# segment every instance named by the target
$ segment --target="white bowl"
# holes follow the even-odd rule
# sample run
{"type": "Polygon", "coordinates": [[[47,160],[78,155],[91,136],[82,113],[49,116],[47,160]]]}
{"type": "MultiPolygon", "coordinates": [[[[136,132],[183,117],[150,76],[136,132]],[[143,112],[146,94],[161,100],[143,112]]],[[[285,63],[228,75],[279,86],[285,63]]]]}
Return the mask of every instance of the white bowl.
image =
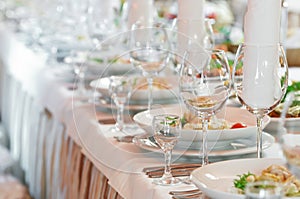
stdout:
{"type": "MultiPolygon", "coordinates": [[[[208,142],[214,142],[218,141],[219,144],[225,144],[235,139],[248,138],[254,134],[255,134],[257,130],[256,125],[256,117],[252,114],[246,110],[236,107],[225,107],[227,108],[216,116],[224,118],[227,122],[231,123],[235,123],[239,122],[247,125],[247,127],[243,128],[230,129],[216,130],[208,130],[207,138],[208,142]]],[[[180,106],[179,105],[168,107],[166,108],[162,107],[158,109],[151,110],[150,117],[147,111],[140,112],[133,116],[133,120],[142,128],[147,132],[151,133],[152,129],[151,125],[153,116],[156,115],[165,113],[178,115],[181,116],[186,112],[184,105],[180,106]]],[[[181,136],[180,141],[188,141],[186,142],[194,141],[198,141],[202,140],[202,130],[197,130],[181,129],[181,136]]],[[[270,121],[270,116],[265,116],[263,120],[263,129],[270,121]]]]}

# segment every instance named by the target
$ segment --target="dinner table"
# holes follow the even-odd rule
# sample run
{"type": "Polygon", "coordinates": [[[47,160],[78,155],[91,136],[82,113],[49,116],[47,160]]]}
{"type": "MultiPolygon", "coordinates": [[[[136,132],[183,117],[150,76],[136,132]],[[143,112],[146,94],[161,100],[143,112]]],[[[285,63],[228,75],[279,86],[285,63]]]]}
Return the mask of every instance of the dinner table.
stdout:
{"type": "MultiPolygon", "coordinates": [[[[115,119],[111,109],[92,102],[88,96],[78,95],[75,84],[76,80],[65,63],[52,63],[47,60],[47,53],[42,49],[33,48],[26,40],[21,32],[12,30],[5,22],[1,22],[0,27],[1,111],[1,121],[9,136],[11,155],[20,166],[19,178],[27,185],[31,195],[35,198],[113,198],[148,199],[171,198],[170,191],[190,190],[196,188],[193,183],[184,183],[174,186],[161,186],[153,184],[153,180],[143,172],[144,168],[164,165],[163,153],[154,150],[148,149],[136,143],[117,140],[115,136],[138,135],[144,132],[130,117],[128,122],[132,125],[132,130],[126,134],[122,134],[109,130],[113,127],[115,119]]],[[[270,135],[275,137],[274,142],[264,149],[263,158],[283,158],[280,146],[276,141],[276,132],[269,131],[270,135]]],[[[173,159],[174,163],[201,163],[201,159],[198,155],[190,156],[174,152],[173,159]]],[[[255,150],[250,153],[242,153],[234,156],[226,155],[211,159],[216,162],[245,158],[256,158],[255,150]]],[[[236,102],[228,102],[227,107],[237,106],[236,102]]],[[[294,72],[299,74],[300,70],[295,67],[294,72]]],[[[164,107],[175,106],[171,104],[164,107]]],[[[296,74],[294,78],[300,78],[296,74]]]]}

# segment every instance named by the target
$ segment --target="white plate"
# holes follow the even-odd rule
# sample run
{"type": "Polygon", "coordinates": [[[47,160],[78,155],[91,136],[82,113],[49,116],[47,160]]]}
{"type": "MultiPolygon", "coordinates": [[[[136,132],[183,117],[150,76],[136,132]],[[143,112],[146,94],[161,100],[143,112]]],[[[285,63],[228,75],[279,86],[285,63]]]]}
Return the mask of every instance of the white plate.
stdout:
{"type": "MultiPolygon", "coordinates": [[[[236,146],[237,146],[235,149],[231,144],[229,144],[225,146],[217,146],[213,148],[214,149],[209,152],[209,157],[213,158],[228,157],[243,155],[256,153],[256,135],[254,135],[246,139],[237,139],[231,142],[236,146]],[[238,145],[243,145],[243,147],[237,147],[240,146],[238,145]]],[[[162,153],[162,151],[155,142],[153,138],[149,139],[149,135],[139,135],[141,136],[136,136],[133,141],[136,145],[145,150],[155,152],[162,153]]],[[[191,149],[185,146],[177,146],[181,144],[179,142],[178,142],[173,151],[174,156],[175,155],[182,155],[186,156],[199,157],[199,149],[191,149]]],[[[269,147],[274,143],[275,139],[274,137],[267,133],[263,132],[263,149],[265,149],[269,147]]],[[[198,144],[200,149],[200,142],[196,144],[198,144]]]]}
{"type": "MultiPolygon", "coordinates": [[[[261,159],[253,158],[251,159],[239,159],[213,163],[197,169],[192,172],[192,180],[197,187],[202,190],[204,194],[213,199],[244,199],[245,197],[244,195],[233,193],[233,183],[234,179],[237,179],[239,175],[250,172],[255,174],[259,174],[262,170],[273,164],[284,165],[284,161],[280,159],[274,158],[263,158],[261,159]]],[[[294,197],[290,199],[299,199],[299,197],[294,197]]]]}
{"type": "MultiPolygon", "coordinates": [[[[156,77],[162,80],[166,85],[166,89],[161,88],[153,87],[153,99],[155,103],[167,103],[167,102],[176,100],[178,97],[178,86],[176,86],[178,81],[178,77],[174,76],[166,78],[167,77],[156,77]]],[[[109,86],[109,77],[104,77],[106,78],[102,78],[91,81],[90,85],[92,88],[97,90],[105,96],[110,98],[109,90],[108,92],[109,86]]],[[[129,100],[130,105],[131,104],[147,104],[148,100],[148,89],[135,89],[135,90],[129,100]]],[[[139,78],[145,78],[143,77],[136,77],[139,78]]]]}
{"type": "MultiPolygon", "coordinates": [[[[209,130],[207,136],[208,142],[225,141],[229,142],[236,139],[247,138],[256,133],[257,128],[256,127],[256,120],[255,116],[246,110],[236,107],[226,107],[225,111],[219,112],[218,117],[223,118],[230,123],[234,123],[241,122],[246,124],[248,126],[245,128],[230,129],[218,130],[209,130]]],[[[151,110],[151,117],[148,116],[148,112],[146,111],[141,112],[134,115],[133,120],[142,128],[147,132],[151,133],[151,124],[153,116],[159,114],[166,113],[178,115],[182,116],[186,110],[183,105],[181,106],[178,105],[173,107],[162,107],[158,109],[151,110]]],[[[181,136],[180,140],[185,141],[195,141],[202,140],[202,135],[201,131],[182,129],[181,132],[181,136]]],[[[269,122],[271,117],[265,116],[263,123],[263,129],[269,122]]]]}

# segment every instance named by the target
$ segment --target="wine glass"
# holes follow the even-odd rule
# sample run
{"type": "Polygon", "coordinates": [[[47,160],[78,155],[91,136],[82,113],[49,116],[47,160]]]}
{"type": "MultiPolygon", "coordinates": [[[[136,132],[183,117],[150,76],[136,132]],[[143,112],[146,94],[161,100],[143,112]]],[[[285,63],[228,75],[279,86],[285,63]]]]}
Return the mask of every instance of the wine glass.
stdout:
{"type": "Polygon", "coordinates": [[[114,132],[125,132],[124,119],[124,108],[126,103],[130,97],[132,92],[134,79],[126,76],[112,76],[108,79],[110,80],[109,87],[109,92],[111,96],[112,99],[117,107],[117,119],[115,125],[113,129],[110,129],[114,132]]]}
{"type": "Polygon", "coordinates": [[[279,142],[283,151],[283,153],[287,161],[287,164],[290,170],[299,178],[300,178],[300,125],[295,122],[295,121],[291,123],[287,120],[291,119],[291,120],[295,119],[290,117],[296,117],[294,113],[297,113],[297,108],[299,107],[300,99],[300,91],[292,91],[287,94],[287,95],[283,104],[283,106],[281,116],[281,121],[280,119],[283,128],[279,131],[278,138],[279,136],[279,142]]]}
{"type": "Polygon", "coordinates": [[[87,66],[86,63],[88,55],[88,51],[84,50],[73,50],[72,52],[71,50],[70,56],[69,56],[64,59],[65,63],[70,64],[74,72],[78,79],[77,86],[77,90],[79,95],[85,94],[86,91],[85,86],[85,74],[87,70],[87,66]]]}
{"type": "Polygon", "coordinates": [[[180,183],[180,180],[172,176],[170,167],[171,161],[172,151],[177,142],[179,137],[180,137],[181,121],[180,117],[176,115],[168,114],[160,114],[162,115],[157,115],[153,117],[152,124],[153,132],[153,136],[156,142],[160,147],[163,150],[165,158],[165,168],[163,176],[159,179],[155,180],[154,183],[160,185],[174,185],[180,183]]]}
{"type": "Polygon", "coordinates": [[[199,46],[197,46],[187,50],[184,54],[182,65],[180,71],[180,95],[187,108],[201,120],[202,124],[202,157],[203,155],[202,164],[204,165],[208,164],[208,151],[207,140],[208,122],[215,114],[221,110],[229,96],[230,90],[230,71],[227,58],[225,52],[222,50],[206,50],[199,46]]]}
{"type": "Polygon", "coordinates": [[[262,125],[263,117],[274,109],[281,101],[285,94],[288,82],[288,66],[284,50],[280,44],[260,45],[256,45],[240,44],[237,52],[232,71],[233,85],[236,94],[239,100],[247,110],[255,115],[257,120],[257,157],[262,158],[262,125]]]}
{"type": "Polygon", "coordinates": [[[180,65],[182,61],[180,61],[185,50],[195,43],[199,45],[208,50],[214,49],[215,45],[215,41],[213,29],[212,24],[213,26],[213,20],[206,18],[204,20],[198,19],[174,19],[171,25],[170,30],[169,37],[172,45],[172,51],[177,52],[173,55],[172,60],[174,64],[176,73],[179,71],[180,65]]]}
{"type": "MultiPolygon", "coordinates": [[[[148,113],[150,113],[153,100],[152,92],[153,82],[153,77],[157,76],[159,72],[165,68],[169,61],[170,44],[168,38],[168,36],[164,27],[162,23],[154,23],[148,26],[145,25],[140,22],[136,22],[132,27],[130,34],[130,59],[132,64],[136,67],[142,71],[143,75],[147,78],[148,88],[148,113]]],[[[146,114],[149,116],[151,114],[146,114]]]]}
{"type": "Polygon", "coordinates": [[[120,24],[117,24],[115,18],[116,20],[116,16],[114,10],[114,9],[118,8],[120,2],[115,0],[108,1],[104,0],[90,0],[89,3],[88,13],[87,18],[88,32],[92,42],[98,50],[107,50],[113,45],[113,41],[109,40],[105,40],[109,37],[116,33],[119,29],[120,24]]]}

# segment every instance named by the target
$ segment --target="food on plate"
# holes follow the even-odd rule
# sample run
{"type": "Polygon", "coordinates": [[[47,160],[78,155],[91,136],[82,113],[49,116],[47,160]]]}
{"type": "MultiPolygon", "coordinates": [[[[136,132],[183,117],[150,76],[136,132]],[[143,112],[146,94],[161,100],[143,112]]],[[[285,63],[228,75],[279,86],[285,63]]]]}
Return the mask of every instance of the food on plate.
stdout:
{"type": "MultiPolygon", "coordinates": [[[[300,117],[300,101],[299,97],[298,99],[296,98],[293,102],[291,106],[289,108],[286,115],[287,118],[291,118],[300,117]]],[[[280,117],[283,109],[285,97],[280,104],[271,112],[269,114],[270,117],[280,117]]],[[[300,82],[297,82],[293,81],[291,85],[290,84],[287,89],[286,96],[289,92],[296,91],[300,91],[300,82]]]]}
{"type": "Polygon", "coordinates": [[[242,128],[246,128],[247,126],[247,125],[243,123],[237,122],[238,123],[234,123],[231,127],[231,129],[242,128]]]}
{"type": "Polygon", "coordinates": [[[270,181],[282,184],[283,186],[284,195],[290,197],[300,196],[300,182],[286,167],[278,165],[272,165],[264,169],[260,174],[256,174],[249,172],[244,174],[238,175],[239,178],[234,180],[233,183],[238,193],[243,194],[245,190],[247,183],[251,182],[264,181],[270,181]]]}
{"type": "MultiPolygon", "coordinates": [[[[214,116],[209,120],[208,125],[208,129],[211,130],[233,129],[238,128],[243,128],[247,127],[247,125],[240,122],[232,123],[230,123],[224,119],[220,118],[216,117],[218,116],[214,116]]],[[[186,112],[185,112],[182,118],[182,121],[183,129],[197,130],[201,130],[202,129],[202,125],[201,118],[200,118],[196,116],[192,113],[188,111],[186,112]]]]}
{"type": "Polygon", "coordinates": [[[130,60],[129,59],[120,57],[116,55],[117,56],[113,56],[109,58],[107,58],[107,59],[95,56],[96,57],[90,57],[89,60],[100,64],[106,63],[109,64],[115,63],[126,64],[130,64],[130,60]]]}

